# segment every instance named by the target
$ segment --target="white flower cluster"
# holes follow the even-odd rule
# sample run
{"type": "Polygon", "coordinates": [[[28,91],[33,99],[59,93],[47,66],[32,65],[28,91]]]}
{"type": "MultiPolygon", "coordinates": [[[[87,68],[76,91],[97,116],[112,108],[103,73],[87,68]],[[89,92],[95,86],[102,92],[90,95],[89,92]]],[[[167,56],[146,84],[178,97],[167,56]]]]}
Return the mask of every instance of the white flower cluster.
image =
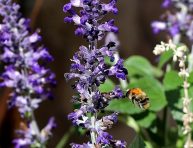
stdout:
{"type": "Polygon", "coordinates": [[[183,86],[184,90],[183,105],[183,111],[184,113],[182,118],[183,122],[183,134],[188,135],[188,137],[184,146],[184,148],[188,148],[193,147],[193,143],[191,139],[191,134],[192,130],[191,125],[193,122],[193,114],[190,110],[190,105],[192,100],[189,96],[188,91],[189,84],[187,80],[187,79],[189,76],[189,71],[187,67],[186,68],[187,55],[186,57],[187,51],[187,47],[184,45],[176,46],[175,43],[174,45],[170,39],[169,43],[167,43],[161,42],[161,44],[156,46],[153,52],[155,55],[159,55],[166,51],[171,50],[173,51],[173,61],[176,62],[178,61],[179,63],[179,69],[180,67],[179,76],[181,76],[183,78],[184,82],[183,86]]]}
{"type": "Polygon", "coordinates": [[[167,51],[171,49],[175,49],[176,47],[176,45],[171,41],[173,40],[169,40],[169,43],[161,42],[161,44],[156,45],[156,46],[153,51],[153,52],[155,55],[159,55],[166,51],[167,51]]]}
{"type": "Polygon", "coordinates": [[[180,69],[179,76],[184,77],[189,77],[189,72],[187,68],[186,70],[185,63],[187,58],[186,54],[187,50],[187,47],[185,45],[177,46],[171,41],[173,40],[170,40],[169,43],[161,42],[161,44],[156,45],[156,46],[153,51],[153,52],[155,55],[159,55],[166,51],[171,50],[173,51],[173,61],[176,62],[177,62],[178,60],[180,69]]]}

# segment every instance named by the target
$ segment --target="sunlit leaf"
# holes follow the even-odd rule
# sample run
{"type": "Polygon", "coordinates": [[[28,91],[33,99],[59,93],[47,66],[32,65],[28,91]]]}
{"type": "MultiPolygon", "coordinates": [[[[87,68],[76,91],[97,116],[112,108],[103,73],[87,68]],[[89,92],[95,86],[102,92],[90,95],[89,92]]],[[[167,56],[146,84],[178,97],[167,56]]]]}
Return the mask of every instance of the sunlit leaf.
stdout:
{"type": "Polygon", "coordinates": [[[125,59],[124,65],[125,67],[128,71],[128,76],[130,77],[136,75],[143,76],[147,75],[152,76],[154,74],[153,69],[151,64],[148,60],[141,56],[133,56],[129,57],[126,61],[125,59]]]}
{"type": "Polygon", "coordinates": [[[183,83],[183,79],[180,77],[179,76],[177,71],[170,71],[166,73],[163,80],[163,83],[165,90],[169,90],[176,89],[182,86],[183,83]]]}

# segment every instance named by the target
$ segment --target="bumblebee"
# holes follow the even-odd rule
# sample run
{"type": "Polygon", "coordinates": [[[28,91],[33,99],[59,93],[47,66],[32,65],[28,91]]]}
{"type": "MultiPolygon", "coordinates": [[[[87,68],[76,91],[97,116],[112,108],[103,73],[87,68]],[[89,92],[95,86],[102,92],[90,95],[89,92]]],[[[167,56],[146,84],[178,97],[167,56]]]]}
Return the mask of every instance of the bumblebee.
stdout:
{"type": "Polygon", "coordinates": [[[143,92],[140,88],[133,88],[128,90],[127,89],[126,97],[128,97],[132,102],[132,103],[137,105],[141,108],[144,109],[148,109],[150,107],[150,103],[149,99],[146,94],[147,93],[143,92]]]}

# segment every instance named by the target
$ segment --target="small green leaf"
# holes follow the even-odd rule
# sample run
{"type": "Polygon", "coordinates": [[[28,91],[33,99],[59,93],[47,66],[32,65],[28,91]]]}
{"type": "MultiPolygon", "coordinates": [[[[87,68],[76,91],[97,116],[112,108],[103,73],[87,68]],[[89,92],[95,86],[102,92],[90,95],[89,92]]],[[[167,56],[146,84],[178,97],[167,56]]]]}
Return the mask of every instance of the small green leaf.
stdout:
{"type": "Polygon", "coordinates": [[[171,90],[176,89],[181,86],[182,86],[183,82],[183,79],[180,77],[179,76],[177,71],[170,71],[166,73],[164,79],[163,78],[163,83],[165,90],[171,90]]]}
{"type": "Polygon", "coordinates": [[[155,111],[159,111],[160,110],[164,107],[166,106],[167,102],[164,91],[164,89],[160,82],[157,80],[155,78],[146,76],[147,77],[140,78],[139,80],[129,84],[129,88],[140,88],[146,93],[150,100],[150,106],[149,110],[155,111]]]}
{"type": "Polygon", "coordinates": [[[171,59],[173,55],[173,51],[171,50],[169,50],[165,52],[160,56],[159,64],[158,62],[158,68],[160,68],[161,69],[164,65],[165,64],[171,59]]]}
{"type": "Polygon", "coordinates": [[[139,108],[139,107],[135,105],[127,98],[123,99],[117,100],[112,100],[108,106],[107,105],[106,110],[111,111],[113,111],[125,114],[133,114],[142,112],[143,110],[139,108]]]}
{"type": "Polygon", "coordinates": [[[112,80],[108,79],[107,79],[104,84],[101,84],[99,88],[100,91],[103,92],[109,92],[113,90],[115,86],[114,82],[112,80]]]}
{"type": "Polygon", "coordinates": [[[145,113],[138,114],[134,116],[135,119],[140,126],[146,128],[150,127],[153,122],[153,120],[154,122],[156,118],[156,114],[152,112],[143,112],[145,113]]]}
{"type": "Polygon", "coordinates": [[[139,56],[135,55],[137,56],[133,56],[129,57],[126,61],[125,59],[124,65],[125,67],[128,71],[128,76],[131,77],[136,75],[139,76],[143,76],[147,75],[152,76],[153,74],[153,69],[151,64],[148,60],[141,56],[139,56]]]}
{"type": "Polygon", "coordinates": [[[129,147],[130,148],[145,148],[145,144],[142,138],[138,135],[137,135],[132,142],[129,147]]]}

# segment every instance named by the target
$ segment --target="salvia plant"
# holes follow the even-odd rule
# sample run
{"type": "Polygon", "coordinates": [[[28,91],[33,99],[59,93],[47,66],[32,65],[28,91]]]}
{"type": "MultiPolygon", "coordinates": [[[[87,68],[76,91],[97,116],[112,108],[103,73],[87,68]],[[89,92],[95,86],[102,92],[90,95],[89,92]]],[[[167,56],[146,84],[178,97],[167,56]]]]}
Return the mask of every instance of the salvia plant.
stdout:
{"type": "Polygon", "coordinates": [[[40,46],[39,43],[41,37],[38,33],[38,31],[32,33],[30,29],[30,20],[26,19],[22,17],[19,11],[19,4],[14,3],[10,0],[0,0],[0,14],[3,19],[0,25],[0,42],[1,54],[0,59],[4,67],[4,72],[0,75],[3,80],[0,84],[1,87],[7,87],[11,89],[10,99],[8,103],[10,108],[13,107],[17,107],[19,112],[22,119],[21,128],[16,131],[17,135],[17,138],[13,140],[13,142],[16,148],[25,147],[45,147],[48,139],[51,134],[51,130],[55,125],[54,118],[50,118],[49,122],[41,131],[38,127],[34,114],[35,109],[37,109],[42,101],[51,97],[50,90],[49,86],[55,83],[54,79],[54,75],[49,69],[45,67],[45,64],[53,60],[52,56],[48,52],[48,51],[44,46],[40,46]]]}
{"type": "Polygon", "coordinates": [[[118,32],[118,28],[114,24],[114,20],[111,20],[104,22],[102,20],[105,15],[110,12],[117,14],[118,11],[116,7],[116,0],[111,0],[110,3],[106,4],[98,0],[73,0],[69,3],[63,7],[64,12],[69,12],[70,15],[64,19],[67,22],[73,22],[77,27],[75,34],[83,37],[88,43],[88,47],[82,45],[72,58],[72,62],[70,72],[65,74],[65,78],[68,80],[77,78],[73,87],[78,94],[73,97],[73,102],[81,106],[68,115],[68,118],[72,120],[73,124],[81,127],[89,131],[90,141],[83,144],[77,144],[73,143],[70,145],[74,148],[81,147],[79,148],[102,147],[126,147],[126,142],[119,140],[114,140],[112,136],[105,131],[108,129],[110,129],[117,120],[118,113],[116,112],[109,115],[102,115],[100,114],[109,103],[111,100],[116,99],[122,98],[124,94],[120,88],[116,86],[113,91],[107,92],[100,92],[99,86],[104,83],[109,76],[115,76],[116,78],[126,80],[127,70],[123,66],[123,59],[118,59],[112,66],[105,64],[105,58],[109,57],[112,64],[115,60],[114,55],[116,51],[114,47],[116,42],[110,42],[105,45],[101,47],[97,46],[98,42],[103,39],[105,33],[110,32],[118,32]],[[80,8],[80,10],[77,14],[74,7],[80,8]]]}
{"type": "MultiPolygon", "coordinates": [[[[161,147],[166,148],[189,148],[193,147],[192,135],[193,121],[193,105],[192,101],[193,95],[193,47],[192,43],[193,39],[193,0],[164,0],[160,8],[166,10],[159,19],[151,23],[152,31],[155,35],[163,31],[166,35],[162,42],[156,45],[153,51],[154,55],[159,56],[156,60],[157,64],[154,67],[145,57],[138,55],[133,55],[124,60],[120,58],[118,50],[120,42],[115,34],[118,33],[118,27],[114,26],[114,19],[107,20],[106,15],[110,13],[118,14],[117,0],[104,1],[100,0],[71,0],[63,6],[63,10],[67,15],[64,19],[65,22],[72,23],[76,26],[75,34],[83,38],[86,45],[81,45],[71,60],[70,72],[64,74],[65,79],[74,81],[72,87],[75,92],[72,101],[74,108],[73,112],[68,115],[68,119],[72,121],[73,127],[64,136],[56,147],[59,148],[65,147],[69,138],[77,129],[83,131],[81,134],[89,139],[81,144],[76,144],[75,140],[69,145],[73,148],[124,148],[128,146],[124,140],[116,140],[107,131],[113,127],[118,121],[130,127],[136,132],[136,136],[129,146],[131,148],[157,148],[161,147]]],[[[20,127],[16,132],[17,136],[13,141],[15,148],[38,148],[47,147],[47,141],[52,134],[51,131],[55,126],[54,118],[50,118],[49,122],[43,129],[39,129],[34,113],[42,101],[51,97],[50,90],[50,86],[55,84],[54,75],[46,66],[47,62],[54,60],[46,48],[40,44],[41,38],[39,34],[39,30],[32,32],[29,26],[30,21],[22,17],[19,11],[19,5],[9,0],[0,0],[0,14],[2,18],[2,22],[0,25],[0,45],[1,51],[0,59],[3,66],[3,71],[1,78],[0,86],[11,88],[10,98],[8,103],[9,107],[16,107],[22,119],[20,127]]]]}

